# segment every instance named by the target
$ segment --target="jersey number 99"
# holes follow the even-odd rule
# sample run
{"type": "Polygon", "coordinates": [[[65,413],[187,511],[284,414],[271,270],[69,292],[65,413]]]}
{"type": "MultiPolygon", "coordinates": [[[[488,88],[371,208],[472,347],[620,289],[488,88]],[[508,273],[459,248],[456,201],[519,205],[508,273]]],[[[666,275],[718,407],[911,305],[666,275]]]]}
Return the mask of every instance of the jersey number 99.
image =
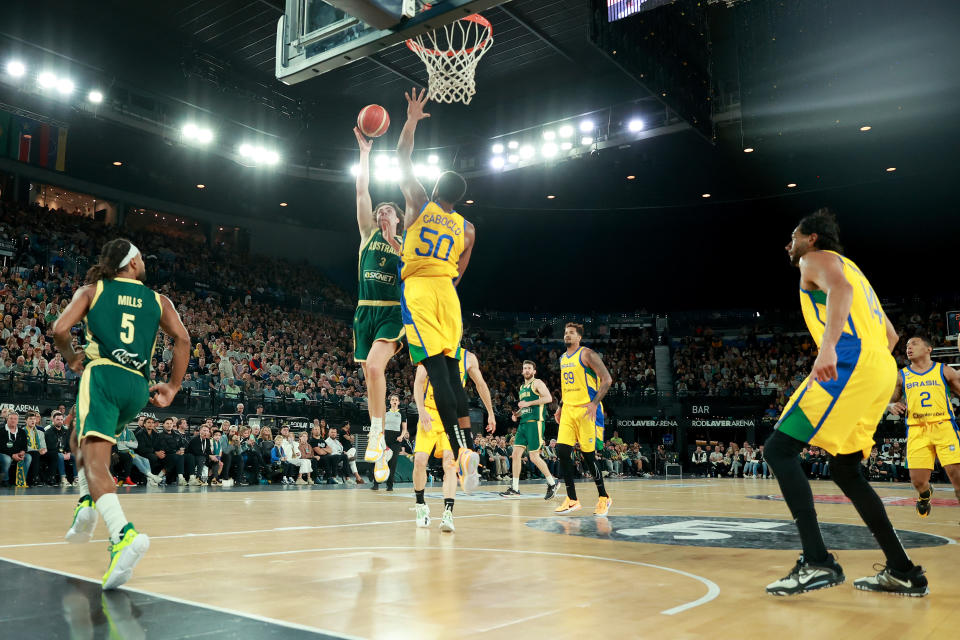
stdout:
{"type": "Polygon", "coordinates": [[[575,383],[575,375],[573,371],[563,372],[563,378],[564,382],[571,385],[575,383]]]}
{"type": "Polygon", "coordinates": [[[452,236],[446,234],[440,235],[438,230],[427,227],[422,227],[418,238],[427,245],[423,251],[421,247],[415,248],[415,253],[420,256],[436,258],[445,261],[448,259],[455,241],[452,236]],[[440,258],[440,252],[446,241],[446,253],[440,258]]]}

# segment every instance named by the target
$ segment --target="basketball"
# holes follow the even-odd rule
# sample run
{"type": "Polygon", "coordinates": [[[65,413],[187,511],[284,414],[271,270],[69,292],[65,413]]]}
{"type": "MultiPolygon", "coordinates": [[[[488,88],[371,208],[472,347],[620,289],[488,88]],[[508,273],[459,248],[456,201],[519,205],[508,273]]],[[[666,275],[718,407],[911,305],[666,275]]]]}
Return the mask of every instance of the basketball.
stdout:
{"type": "Polygon", "coordinates": [[[386,109],[379,105],[373,104],[365,107],[359,112],[357,123],[358,127],[362,133],[368,137],[375,138],[383,135],[388,130],[390,123],[389,115],[386,109]]]}

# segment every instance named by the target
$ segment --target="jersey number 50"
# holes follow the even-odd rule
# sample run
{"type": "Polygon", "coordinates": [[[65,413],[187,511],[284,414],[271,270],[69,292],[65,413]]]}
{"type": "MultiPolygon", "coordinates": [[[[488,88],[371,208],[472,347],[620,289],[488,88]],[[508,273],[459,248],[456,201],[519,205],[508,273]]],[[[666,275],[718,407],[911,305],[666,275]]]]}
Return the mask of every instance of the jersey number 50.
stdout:
{"type": "Polygon", "coordinates": [[[415,253],[420,256],[429,257],[433,257],[445,261],[449,258],[454,242],[453,236],[447,235],[440,235],[438,230],[427,227],[422,227],[419,236],[420,240],[426,244],[425,251],[419,247],[415,248],[415,253]],[[446,253],[440,258],[440,252],[446,240],[446,253]]]}

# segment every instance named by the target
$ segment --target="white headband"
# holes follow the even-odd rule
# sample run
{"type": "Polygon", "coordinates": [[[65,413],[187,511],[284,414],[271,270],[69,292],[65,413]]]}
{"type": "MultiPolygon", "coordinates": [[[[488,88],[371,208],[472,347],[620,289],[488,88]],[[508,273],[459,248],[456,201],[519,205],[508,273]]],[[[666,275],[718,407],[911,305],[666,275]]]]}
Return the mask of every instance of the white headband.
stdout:
{"type": "Polygon", "coordinates": [[[138,248],[130,242],[130,247],[125,257],[118,266],[118,269],[122,269],[128,265],[131,261],[139,252],[138,248]]]}

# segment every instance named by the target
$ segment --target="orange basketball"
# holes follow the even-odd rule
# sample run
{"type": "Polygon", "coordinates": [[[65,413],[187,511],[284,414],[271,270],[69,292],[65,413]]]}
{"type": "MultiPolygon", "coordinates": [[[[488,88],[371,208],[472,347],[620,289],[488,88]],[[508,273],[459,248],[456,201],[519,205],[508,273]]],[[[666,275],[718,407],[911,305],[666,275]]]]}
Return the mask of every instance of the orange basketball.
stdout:
{"type": "Polygon", "coordinates": [[[388,112],[381,106],[374,104],[365,107],[359,112],[357,123],[361,132],[368,137],[374,138],[383,135],[389,129],[390,120],[388,112]]]}

